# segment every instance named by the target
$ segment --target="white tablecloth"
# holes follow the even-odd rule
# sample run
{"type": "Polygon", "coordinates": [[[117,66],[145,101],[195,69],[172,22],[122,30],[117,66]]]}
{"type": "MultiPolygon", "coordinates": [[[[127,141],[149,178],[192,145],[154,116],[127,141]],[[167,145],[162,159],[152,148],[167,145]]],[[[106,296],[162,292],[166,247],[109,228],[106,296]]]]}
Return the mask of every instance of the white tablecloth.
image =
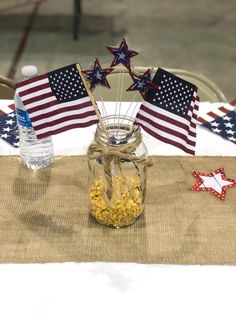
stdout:
{"type": "MultiPolygon", "coordinates": [[[[0,314],[76,314],[81,313],[86,314],[95,313],[110,314],[127,313],[170,314],[174,313],[189,314],[236,313],[235,293],[236,267],[230,266],[202,266],[156,265],[121,263],[103,263],[98,262],[94,263],[31,264],[18,265],[14,264],[0,264],[0,314]]],[[[55,136],[53,140],[56,155],[85,154],[87,146],[93,137],[95,126],[86,129],[74,130],[55,136]]],[[[236,155],[236,145],[224,140],[199,126],[197,132],[198,137],[196,155],[236,155]]],[[[144,139],[150,154],[165,155],[185,155],[182,151],[169,145],[160,142],[152,138],[144,132],[144,139]]],[[[18,149],[12,148],[0,140],[0,154],[19,154],[18,149]]],[[[201,103],[200,112],[210,111],[213,105],[201,103]]],[[[114,112],[114,104],[107,104],[107,113],[114,112]]],[[[10,101],[0,101],[0,109],[10,101]]]]}
{"type": "MultiPolygon", "coordinates": [[[[55,155],[79,155],[86,154],[87,147],[93,138],[96,127],[95,125],[88,128],[71,130],[54,136],[53,139],[55,155]]],[[[236,145],[229,141],[225,140],[199,125],[197,125],[197,134],[196,155],[213,155],[236,156],[236,145]]],[[[157,140],[144,131],[143,132],[143,138],[148,150],[149,155],[188,155],[178,148],[164,143],[157,140]]],[[[12,147],[8,144],[2,141],[0,142],[0,155],[12,155],[19,154],[19,150],[12,147]]],[[[216,104],[204,103],[200,103],[200,108],[199,113],[205,113],[212,110],[216,104]]],[[[107,114],[114,114],[116,105],[116,102],[105,103],[107,114]]],[[[13,102],[8,100],[0,100],[0,109],[13,102]]],[[[122,103],[121,110],[120,112],[125,114],[130,103],[122,103]]],[[[133,105],[128,113],[131,114],[135,105],[134,103],[133,105]]],[[[103,106],[99,103],[101,110],[99,111],[103,112],[103,106]]],[[[117,113],[119,108],[119,104],[117,104],[117,113]]],[[[137,105],[135,111],[137,111],[138,107],[137,105]]]]}

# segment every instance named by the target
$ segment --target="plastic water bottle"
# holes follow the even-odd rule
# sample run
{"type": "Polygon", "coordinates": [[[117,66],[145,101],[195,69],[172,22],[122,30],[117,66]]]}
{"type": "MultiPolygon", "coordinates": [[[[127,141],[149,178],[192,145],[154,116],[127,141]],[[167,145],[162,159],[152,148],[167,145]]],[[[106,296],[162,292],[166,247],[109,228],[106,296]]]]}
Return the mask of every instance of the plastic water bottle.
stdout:
{"type": "MultiPolygon", "coordinates": [[[[37,138],[28,114],[18,94],[16,92],[14,98],[16,109],[16,114],[17,122],[19,130],[19,141],[20,155],[24,166],[30,169],[38,169],[46,167],[50,165],[53,161],[53,157],[54,155],[52,138],[48,137],[41,139],[37,139],[37,138]]],[[[37,67],[32,65],[22,67],[21,71],[23,79],[28,79],[37,76],[37,67]]]]}

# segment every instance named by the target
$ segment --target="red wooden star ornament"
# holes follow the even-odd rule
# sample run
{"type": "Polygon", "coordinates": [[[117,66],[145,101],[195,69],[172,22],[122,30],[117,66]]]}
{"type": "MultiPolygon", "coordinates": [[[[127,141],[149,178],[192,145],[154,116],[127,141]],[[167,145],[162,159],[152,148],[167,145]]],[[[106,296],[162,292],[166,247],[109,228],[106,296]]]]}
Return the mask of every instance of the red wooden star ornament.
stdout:
{"type": "Polygon", "coordinates": [[[224,168],[223,167],[215,170],[208,174],[209,173],[204,173],[193,171],[192,174],[197,180],[197,182],[194,186],[190,188],[191,190],[200,191],[210,191],[210,192],[221,200],[225,200],[226,191],[228,188],[236,186],[236,180],[230,179],[225,176],[224,168]]]}
{"type": "Polygon", "coordinates": [[[113,68],[102,68],[97,58],[94,61],[94,63],[92,69],[82,71],[85,75],[86,80],[89,81],[90,85],[90,90],[92,90],[98,85],[104,86],[105,87],[110,88],[110,86],[107,80],[107,75],[111,73],[113,70],[113,68]]]}
{"type": "Polygon", "coordinates": [[[158,89],[159,87],[158,85],[153,83],[152,81],[151,74],[151,69],[149,69],[145,71],[146,72],[142,74],[138,74],[131,72],[130,73],[130,74],[134,82],[126,91],[139,91],[142,97],[145,98],[146,93],[151,89],[158,89]]]}
{"type": "Polygon", "coordinates": [[[125,39],[123,38],[118,48],[114,47],[107,47],[108,50],[113,54],[114,58],[111,64],[111,67],[115,66],[119,64],[123,64],[126,68],[130,70],[131,68],[130,59],[138,54],[138,52],[131,50],[129,50],[128,46],[125,39]]]}

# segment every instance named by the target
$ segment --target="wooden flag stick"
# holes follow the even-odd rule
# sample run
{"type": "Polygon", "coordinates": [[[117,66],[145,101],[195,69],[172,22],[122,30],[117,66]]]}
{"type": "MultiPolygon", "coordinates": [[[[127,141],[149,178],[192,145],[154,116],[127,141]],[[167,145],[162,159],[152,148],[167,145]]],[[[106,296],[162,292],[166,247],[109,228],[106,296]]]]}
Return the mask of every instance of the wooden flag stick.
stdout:
{"type": "Polygon", "coordinates": [[[79,72],[81,78],[85,86],[87,92],[90,98],[92,104],[95,111],[100,124],[104,132],[105,131],[107,134],[107,129],[103,121],[100,113],[96,103],[92,94],[83,75],[81,68],[79,64],[76,64],[77,69],[79,72]]]}

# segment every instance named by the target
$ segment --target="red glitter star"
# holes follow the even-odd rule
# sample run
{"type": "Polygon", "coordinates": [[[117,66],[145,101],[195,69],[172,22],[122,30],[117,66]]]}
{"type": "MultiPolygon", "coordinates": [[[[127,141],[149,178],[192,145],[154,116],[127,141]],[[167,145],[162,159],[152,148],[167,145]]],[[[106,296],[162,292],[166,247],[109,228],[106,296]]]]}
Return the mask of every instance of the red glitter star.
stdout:
{"type": "Polygon", "coordinates": [[[114,58],[111,64],[111,67],[115,66],[119,64],[123,64],[126,68],[130,70],[131,69],[130,60],[130,59],[138,54],[139,53],[128,49],[128,46],[125,39],[123,38],[118,48],[108,46],[107,48],[114,56],[114,58]]]}
{"type": "Polygon", "coordinates": [[[94,61],[94,63],[92,69],[82,71],[85,75],[86,80],[89,81],[90,85],[90,90],[94,89],[97,85],[100,85],[105,87],[110,88],[110,86],[106,78],[106,76],[112,72],[113,70],[113,68],[102,68],[97,58],[94,61]]]}
{"type": "Polygon", "coordinates": [[[224,200],[225,198],[226,191],[228,188],[236,186],[236,180],[230,179],[225,176],[224,168],[219,168],[209,173],[204,173],[193,171],[192,174],[197,180],[197,182],[194,186],[190,188],[191,190],[200,191],[206,191],[206,190],[210,191],[210,192],[221,200],[224,200]]]}

